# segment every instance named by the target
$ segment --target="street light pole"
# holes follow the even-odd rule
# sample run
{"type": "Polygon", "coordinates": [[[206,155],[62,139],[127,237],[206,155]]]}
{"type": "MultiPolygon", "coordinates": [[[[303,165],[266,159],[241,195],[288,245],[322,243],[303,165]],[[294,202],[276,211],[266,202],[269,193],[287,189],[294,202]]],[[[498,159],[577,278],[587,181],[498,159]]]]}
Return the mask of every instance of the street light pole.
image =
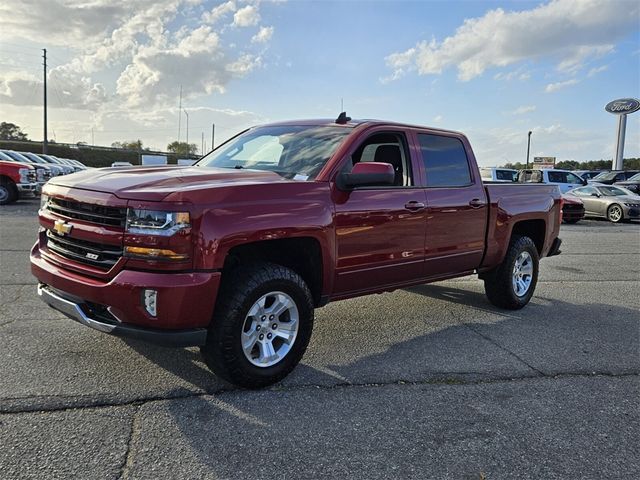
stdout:
{"type": "Polygon", "coordinates": [[[186,116],[186,137],[187,151],[189,148],[189,116],[187,111],[185,110],[187,109],[183,109],[184,112],[186,116]]]}
{"type": "Polygon", "coordinates": [[[530,150],[530,146],[532,131],[529,131],[528,134],[527,150],[526,165],[526,169],[530,168],[529,167],[530,150]]]}

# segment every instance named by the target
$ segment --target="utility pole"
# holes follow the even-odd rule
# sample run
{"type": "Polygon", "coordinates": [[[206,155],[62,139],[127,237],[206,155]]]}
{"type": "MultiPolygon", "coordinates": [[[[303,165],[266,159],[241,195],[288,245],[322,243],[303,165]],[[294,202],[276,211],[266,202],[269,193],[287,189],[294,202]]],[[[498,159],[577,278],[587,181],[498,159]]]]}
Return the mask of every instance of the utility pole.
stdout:
{"type": "Polygon", "coordinates": [[[186,116],[186,138],[187,148],[190,148],[188,147],[189,143],[189,116],[187,111],[185,110],[187,109],[183,109],[186,116]]]}
{"type": "Polygon", "coordinates": [[[43,117],[44,125],[44,129],[43,150],[43,154],[48,154],[48,143],[47,120],[47,50],[43,48],[43,56],[44,62],[43,61],[44,70],[43,68],[44,91],[44,104],[43,102],[44,110],[44,119],[43,117]]]}
{"type": "Polygon", "coordinates": [[[181,126],[182,105],[182,85],[180,85],[179,104],[179,117],[178,132],[178,136],[177,141],[180,142],[181,126]]]}
{"type": "Polygon", "coordinates": [[[529,167],[530,146],[532,131],[529,131],[528,133],[527,152],[526,165],[526,169],[530,168],[529,167]]]}
{"type": "Polygon", "coordinates": [[[92,146],[95,145],[94,138],[94,129],[92,126],[91,130],[91,134],[92,142],[91,141],[92,146]]]}
{"type": "Polygon", "coordinates": [[[215,129],[215,123],[212,123],[212,130],[211,143],[211,147],[212,151],[214,149],[214,145],[215,129]]]}
{"type": "Polygon", "coordinates": [[[204,155],[204,132],[202,132],[201,135],[201,156],[204,155]]]}

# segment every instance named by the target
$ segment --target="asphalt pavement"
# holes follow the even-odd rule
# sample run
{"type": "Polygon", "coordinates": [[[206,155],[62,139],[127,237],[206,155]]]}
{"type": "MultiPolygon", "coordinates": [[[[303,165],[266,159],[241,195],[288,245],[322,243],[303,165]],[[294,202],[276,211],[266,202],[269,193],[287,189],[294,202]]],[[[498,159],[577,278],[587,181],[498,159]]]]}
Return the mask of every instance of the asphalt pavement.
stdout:
{"type": "Polygon", "coordinates": [[[241,391],[216,378],[202,363],[197,349],[168,349],[104,335],[72,322],[39,301],[27,256],[36,234],[36,200],[0,207],[0,475],[1,479],[26,478],[127,478],[276,478],[557,479],[640,479],[640,225],[590,220],[562,227],[563,254],[542,261],[538,286],[531,304],[517,312],[499,310],[486,301],[481,281],[468,277],[340,302],[318,309],[312,342],[300,366],[282,383],[262,391],[241,391]]]}

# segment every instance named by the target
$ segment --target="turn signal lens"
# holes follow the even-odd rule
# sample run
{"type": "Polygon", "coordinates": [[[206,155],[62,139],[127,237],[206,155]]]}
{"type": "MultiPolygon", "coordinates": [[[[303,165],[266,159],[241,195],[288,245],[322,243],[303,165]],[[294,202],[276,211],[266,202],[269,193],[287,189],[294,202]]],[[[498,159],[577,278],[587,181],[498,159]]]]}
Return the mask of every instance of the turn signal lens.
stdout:
{"type": "Polygon", "coordinates": [[[146,259],[173,260],[185,260],[189,258],[187,254],[178,253],[169,249],[163,249],[142,247],[130,246],[125,246],[125,256],[131,256],[142,257],[146,259]]]}

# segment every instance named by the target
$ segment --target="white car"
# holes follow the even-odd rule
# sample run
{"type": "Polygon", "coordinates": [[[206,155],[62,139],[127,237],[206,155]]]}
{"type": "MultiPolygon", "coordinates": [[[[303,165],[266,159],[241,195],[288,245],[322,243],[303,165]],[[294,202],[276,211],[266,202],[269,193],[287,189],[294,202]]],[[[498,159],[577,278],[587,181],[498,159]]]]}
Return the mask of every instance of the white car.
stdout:
{"type": "Polygon", "coordinates": [[[568,170],[552,169],[533,169],[528,170],[524,169],[518,173],[518,182],[523,183],[542,183],[556,185],[559,187],[561,193],[565,193],[577,187],[587,185],[587,181],[568,170]]]}
{"type": "Polygon", "coordinates": [[[497,167],[481,167],[480,170],[481,178],[483,182],[491,181],[496,182],[513,182],[517,181],[518,170],[505,168],[497,167]]]}
{"type": "Polygon", "coordinates": [[[122,161],[117,161],[112,163],[111,167],[131,167],[133,166],[130,162],[122,161]]]}

